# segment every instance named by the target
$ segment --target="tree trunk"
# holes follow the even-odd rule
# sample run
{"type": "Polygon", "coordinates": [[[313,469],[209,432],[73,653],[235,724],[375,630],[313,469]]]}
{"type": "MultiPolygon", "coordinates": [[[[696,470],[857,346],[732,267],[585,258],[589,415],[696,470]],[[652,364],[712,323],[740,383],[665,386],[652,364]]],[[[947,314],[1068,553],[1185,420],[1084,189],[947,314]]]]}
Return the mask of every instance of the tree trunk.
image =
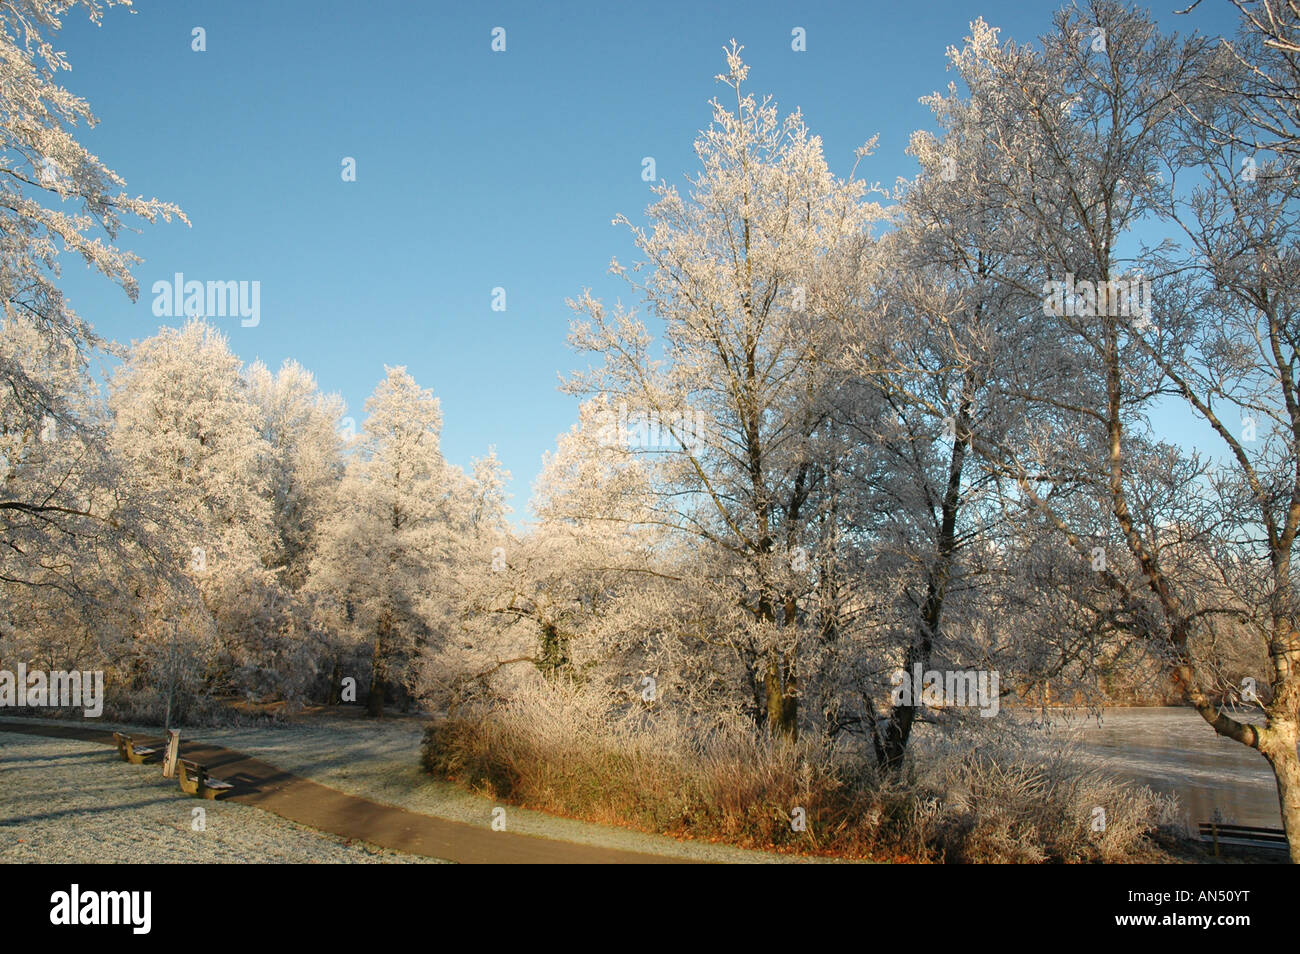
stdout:
{"type": "Polygon", "coordinates": [[[555,623],[548,621],[543,623],[539,667],[546,678],[553,680],[569,669],[570,661],[567,646],[567,640],[561,633],[555,623]]]}
{"type": "Polygon", "coordinates": [[[875,746],[877,762],[881,769],[890,774],[899,774],[903,765],[911,729],[915,718],[916,706],[894,706],[889,716],[883,735],[875,737],[875,746]]]}
{"type": "MultiPolygon", "coordinates": [[[[962,503],[961,488],[965,461],[970,439],[970,412],[975,383],[969,372],[964,379],[962,398],[955,424],[952,449],[936,544],[935,561],[928,574],[926,599],[918,622],[916,640],[905,655],[904,678],[911,679],[914,666],[919,662],[925,671],[930,666],[935,638],[939,632],[951,567],[957,551],[956,524],[962,503]]],[[[913,704],[893,706],[883,736],[877,735],[874,740],[878,766],[895,775],[901,770],[920,699],[912,699],[913,704]]]]}
{"type": "MultiPolygon", "coordinates": [[[[797,734],[797,704],[794,661],[798,650],[792,647],[787,653],[783,653],[777,645],[767,649],[767,662],[762,681],[762,693],[765,705],[767,730],[774,735],[781,734],[793,739],[797,734]]],[[[774,627],[778,625],[775,594],[765,585],[754,616],[758,622],[774,627]]]]}
{"type": "Polygon", "coordinates": [[[797,700],[792,668],[779,652],[773,650],[769,654],[764,680],[768,729],[774,734],[779,733],[792,739],[797,738],[797,700]]]}
{"type": "Polygon", "coordinates": [[[1300,864],[1300,757],[1297,753],[1297,726],[1293,723],[1280,722],[1271,724],[1263,733],[1260,742],[1260,751],[1270,763],[1275,776],[1283,825],[1288,840],[1291,863],[1300,864]]]}
{"type": "Polygon", "coordinates": [[[387,687],[383,669],[383,649],[381,636],[377,633],[372,656],[372,671],[369,691],[367,698],[367,715],[382,719],[385,695],[387,687]]]}
{"type": "Polygon", "coordinates": [[[332,706],[341,704],[342,676],[342,665],[340,656],[336,655],[334,657],[329,689],[327,699],[327,703],[332,706]]]}

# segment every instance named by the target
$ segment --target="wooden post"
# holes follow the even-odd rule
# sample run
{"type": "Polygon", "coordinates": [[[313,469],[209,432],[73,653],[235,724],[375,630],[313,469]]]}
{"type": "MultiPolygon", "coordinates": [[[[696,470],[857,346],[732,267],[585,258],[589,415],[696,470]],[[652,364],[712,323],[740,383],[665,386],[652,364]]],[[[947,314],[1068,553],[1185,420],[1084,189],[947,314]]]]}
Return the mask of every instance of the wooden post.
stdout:
{"type": "Polygon", "coordinates": [[[180,731],[176,729],[169,729],[167,746],[163,769],[163,778],[174,778],[179,754],[179,747],[180,731]]]}

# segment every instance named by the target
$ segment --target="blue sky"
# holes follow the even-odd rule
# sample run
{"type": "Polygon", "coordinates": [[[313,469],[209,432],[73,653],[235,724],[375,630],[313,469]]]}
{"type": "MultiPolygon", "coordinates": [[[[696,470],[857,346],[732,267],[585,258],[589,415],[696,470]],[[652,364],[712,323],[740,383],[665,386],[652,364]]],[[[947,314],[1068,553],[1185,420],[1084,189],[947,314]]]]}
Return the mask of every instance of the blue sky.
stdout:
{"type": "MultiPolygon", "coordinates": [[[[194,225],[151,226],[120,241],[146,259],[136,270],[142,293],[134,306],[113,285],[70,262],[63,282],[74,306],[108,337],[126,343],[157,331],[149,287],[160,278],[260,281],[261,321],[255,328],[217,319],[241,357],[275,366],[292,356],[314,372],[324,390],[340,392],[355,419],[386,365],[401,364],[443,400],[445,453],[462,466],[494,445],[514,479],[516,516],[523,514],[543,453],[575,418],[576,400],[556,391],[557,375],[585,361],[564,345],[571,314],[563,302],[588,286],[610,300],[626,291],[606,274],[611,256],[634,258],[626,233],[609,223],[620,212],[638,221],[650,197],[640,161],[653,155],[659,176],[678,183],[694,168],[693,139],[707,121],[725,44],[733,37],[744,46],[753,91],[772,94],[785,112],[800,107],[837,173],[848,174],[856,147],[879,132],[879,151],[858,174],[887,184],[916,170],[904,151],[910,131],[929,124],[918,98],[946,84],[944,48],[961,42],[978,15],[1023,42],[1046,30],[1058,2],[945,0],[911,3],[683,3],[472,3],[137,0],[135,14],[112,10],[98,29],[74,11],[58,40],[74,67],[62,82],[89,102],[102,124],[82,136],[89,148],[126,178],[129,191],[181,204],[194,225]],[[491,52],[491,30],[506,28],[506,52],[491,52]],[[357,182],[341,180],[342,158],[355,157],[357,182]],[[791,30],[805,28],[807,52],[791,51],[791,30]],[[492,288],[506,288],[506,312],[491,310],[492,288]],[[194,27],[206,30],[206,52],[191,50],[194,27]]],[[[1151,9],[1167,26],[1226,34],[1235,20],[1227,0],[1207,0],[1189,17],[1170,15],[1184,0],[1170,0],[1151,9]]]]}

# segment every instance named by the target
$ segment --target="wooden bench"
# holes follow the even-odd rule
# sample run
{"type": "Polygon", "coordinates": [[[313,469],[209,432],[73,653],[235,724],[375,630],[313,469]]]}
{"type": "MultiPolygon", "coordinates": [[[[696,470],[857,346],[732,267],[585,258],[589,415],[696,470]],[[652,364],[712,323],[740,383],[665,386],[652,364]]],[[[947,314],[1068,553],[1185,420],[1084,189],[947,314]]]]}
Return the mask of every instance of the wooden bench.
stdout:
{"type": "Polygon", "coordinates": [[[1234,825],[1212,822],[1203,822],[1198,826],[1202,840],[1213,841],[1216,847],[1220,844],[1262,848],[1271,848],[1286,851],[1288,847],[1286,835],[1282,829],[1234,825]]]}
{"type": "Polygon", "coordinates": [[[199,763],[185,759],[179,759],[177,765],[177,776],[181,790],[192,796],[209,799],[215,799],[231,791],[234,787],[232,783],[209,776],[205,767],[199,763]]]}
{"type": "Polygon", "coordinates": [[[152,760],[160,754],[161,750],[157,748],[136,744],[131,736],[118,733],[114,733],[114,738],[117,745],[119,756],[122,760],[135,764],[144,764],[152,760]]]}

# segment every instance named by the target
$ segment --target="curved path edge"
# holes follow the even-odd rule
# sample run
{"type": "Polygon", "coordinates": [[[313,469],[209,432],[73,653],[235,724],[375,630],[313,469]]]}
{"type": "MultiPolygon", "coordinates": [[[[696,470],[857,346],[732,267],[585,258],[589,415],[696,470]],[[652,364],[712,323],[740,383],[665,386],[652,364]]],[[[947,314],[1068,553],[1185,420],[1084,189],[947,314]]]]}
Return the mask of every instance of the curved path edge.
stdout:
{"type": "MultiPolygon", "coordinates": [[[[223,800],[255,806],[306,826],[346,838],[361,840],[384,848],[461,863],[643,864],[690,863],[690,859],[581,844],[506,831],[495,831],[404,809],[345,793],[278,768],[242,752],[209,743],[181,741],[181,756],[203,763],[215,777],[235,783],[236,789],[223,800]]],[[[71,739],[113,745],[113,731],[69,725],[45,725],[0,719],[0,731],[71,739]]]]}

